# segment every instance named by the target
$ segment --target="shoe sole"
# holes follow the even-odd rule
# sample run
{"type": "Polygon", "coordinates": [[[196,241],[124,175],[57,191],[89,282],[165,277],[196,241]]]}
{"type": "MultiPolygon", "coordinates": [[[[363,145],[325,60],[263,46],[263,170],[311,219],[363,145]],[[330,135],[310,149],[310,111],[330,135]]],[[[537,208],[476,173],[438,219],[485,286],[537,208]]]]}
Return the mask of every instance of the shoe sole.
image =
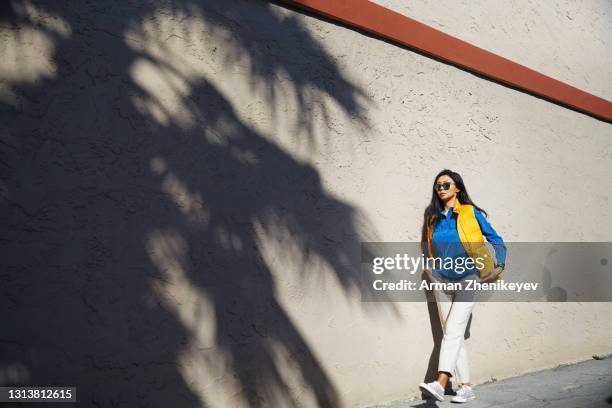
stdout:
{"type": "Polygon", "coordinates": [[[464,403],[475,399],[477,397],[473,396],[472,397],[466,398],[460,400],[452,399],[451,402],[458,403],[464,403]]]}
{"type": "Polygon", "coordinates": [[[445,400],[444,399],[443,396],[441,399],[440,397],[437,393],[426,384],[424,383],[423,383],[419,385],[419,388],[423,391],[427,392],[427,393],[441,402],[445,400]]]}

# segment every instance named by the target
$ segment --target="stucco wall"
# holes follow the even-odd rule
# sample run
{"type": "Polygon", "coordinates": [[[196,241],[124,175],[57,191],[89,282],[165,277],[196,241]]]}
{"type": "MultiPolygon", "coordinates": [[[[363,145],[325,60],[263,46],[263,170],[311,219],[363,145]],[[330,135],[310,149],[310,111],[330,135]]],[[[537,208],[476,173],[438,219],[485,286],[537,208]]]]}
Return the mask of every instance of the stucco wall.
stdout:
{"type": "MultiPolygon", "coordinates": [[[[439,336],[434,305],[411,303],[362,303],[356,285],[360,241],[417,241],[434,174],[444,167],[461,172],[475,201],[489,212],[491,222],[506,241],[609,241],[612,237],[609,190],[612,185],[612,126],[332,23],[265,2],[124,2],[110,6],[95,3],[50,1],[37,3],[15,2],[0,15],[1,167],[3,281],[0,309],[6,312],[0,371],[2,383],[78,385],[81,397],[93,405],[166,406],[361,406],[418,395],[417,384],[435,368],[434,337],[439,336]]],[[[469,41],[603,97],[612,97],[612,66],[599,63],[611,55],[609,6],[517,4],[487,9],[419,2],[404,11],[397,2],[388,5],[469,41]],[[489,22],[500,20],[504,41],[495,41],[498,28],[479,23],[481,12],[489,22]],[[469,17],[470,25],[459,25],[457,16],[469,17]]],[[[612,309],[609,304],[482,304],[476,305],[467,342],[474,382],[514,375],[611,352],[612,309]]]]}

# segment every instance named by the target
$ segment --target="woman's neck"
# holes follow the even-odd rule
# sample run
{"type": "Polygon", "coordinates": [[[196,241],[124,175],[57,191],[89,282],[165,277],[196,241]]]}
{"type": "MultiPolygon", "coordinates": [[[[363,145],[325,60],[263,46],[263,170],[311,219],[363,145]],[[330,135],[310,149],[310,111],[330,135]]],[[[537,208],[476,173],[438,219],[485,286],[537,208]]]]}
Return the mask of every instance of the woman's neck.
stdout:
{"type": "Polygon", "coordinates": [[[444,209],[444,214],[446,214],[451,207],[452,205],[453,207],[456,197],[455,195],[445,202],[444,209]]]}

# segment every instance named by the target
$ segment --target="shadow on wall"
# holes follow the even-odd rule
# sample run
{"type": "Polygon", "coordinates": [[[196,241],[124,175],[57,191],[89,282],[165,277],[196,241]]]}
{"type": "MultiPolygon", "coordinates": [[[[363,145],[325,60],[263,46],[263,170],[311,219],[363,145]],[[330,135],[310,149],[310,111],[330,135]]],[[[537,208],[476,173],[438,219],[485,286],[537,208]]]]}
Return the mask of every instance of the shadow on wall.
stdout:
{"type": "Polygon", "coordinates": [[[299,379],[321,406],[339,406],[342,402],[327,372],[278,300],[273,276],[260,247],[261,235],[299,248],[299,259],[319,258],[328,268],[306,269],[304,279],[319,279],[313,275],[332,272],[350,297],[356,292],[360,243],[371,231],[356,209],[324,192],[317,169],[297,161],[244,121],[218,86],[193,64],[193,55],[176,52],[176,45],[189,52],[202,35],[211,42],[200,63],[223,57],[228,70],[246,58],[250,69],[248,79],[256,92],[264,92],[269,107],[278,102],[274,84],[280,74],[291,83],[299,105],[296,129],[316,149],[311,130],[315,119],[312,107],[323,95],[333,100],[347,115],[365,121],[363,92],[343,77],[333,60],[293,17],[282,16],[269,3],[247,1],[209,2],[164,2],[163,8],[146,1],[106,3],[56,1],[2,3],[0,22],[6,59],[3,64],[0,102],[3,128],[1,133],[2,289],[0,307],[4,314],[0,353],[0,385],[17,384],[75,385],[83,406],[197,407],[211,405],[207,397],[223,390],[235,390],[228,402],[253,406],[298,406],[279,361],[279,355],[291,361],[299,379]]]}

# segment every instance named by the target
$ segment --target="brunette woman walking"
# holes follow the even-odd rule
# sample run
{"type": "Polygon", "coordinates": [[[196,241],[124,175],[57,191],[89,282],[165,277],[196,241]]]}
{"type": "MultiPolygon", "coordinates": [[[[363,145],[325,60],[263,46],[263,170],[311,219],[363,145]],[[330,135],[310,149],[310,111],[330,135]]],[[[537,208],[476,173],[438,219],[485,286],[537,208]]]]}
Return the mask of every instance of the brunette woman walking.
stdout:
{"type": "Polygon", "coordinates": [[[432,281],[453,282],[460,282],[461,289],[449,290],[433,290],[444,335],[441,344],[438,365],[438,379],[432,382],[419,384],[420,389],[440,401],[444,401],[444,392],[449,378],[455,377],[459,387],[451,402],[468,402],[476,397],[471,385],[467,351],[464,345],[464,334],[474,306],[475,292],[463,289],[466,280],[474,279],[484,282],[491,282],[499,279],[505,263],[506,247],[502,238],[493,228],[484,216],[488,214],[473,202],[468,194],[463,179],[458,173],[445,169],[435,176],[431,202],[425,212],[424,232],[427,236],[427,246],[428,256],[454,262],[440,262],[427,271],[432,281]],[[495,255],[490,254],[484,243],[485,236],[495,250],[495,255]],[[473,262],[476,257],[487,261],[479,263],[473,262]]]}

